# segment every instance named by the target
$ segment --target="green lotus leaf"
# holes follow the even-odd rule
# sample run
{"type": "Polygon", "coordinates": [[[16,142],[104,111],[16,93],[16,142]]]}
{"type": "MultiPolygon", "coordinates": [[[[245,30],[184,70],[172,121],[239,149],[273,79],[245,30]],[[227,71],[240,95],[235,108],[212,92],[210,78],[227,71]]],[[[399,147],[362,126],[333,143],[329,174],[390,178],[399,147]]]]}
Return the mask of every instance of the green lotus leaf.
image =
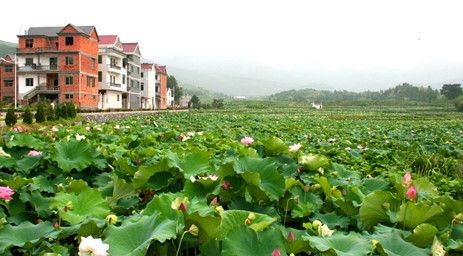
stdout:
{"type": "Polygon", "coordinates": [[[79,229],[77,230],[77,234],[84,237],[92,236],[94,237],[99,234],[102,228],[105,224],[105,220],[101,220],[99,224],[99,226],[96,221],[92,219],[88,219],[88,220],[81,224],[79,229]]]}
{"type": "Polygon", "coordinates": [[[135,190],[132,184],[128,184],[125,180],[117,178],[118,177],[112,177],[113,190],[112,197],[108,197],[109,206],[112,208],[115,208],[119,200],[138,196],[138,194],[135,190]]]}
{"type": "Polygon", "coordinates": [[[319,169],[321,167],[328,167],[330,163],[329,164],[329,160],[325,157],[320,155],[315,154],[311,154],[309,155],[303,155],[299,156],[298,161],[301,164],[305,167],[310,171],[315,171],[319,169]]]}
{"type": "Polygon", "coordinates": [[[50,205],[50,209],[55,209],[59,211],[63,220],[68,221],[72,225],[76,225],[84,221],[87,217],[104,218],[109,214],[110,210],[109,205],[107,201],[103,199],[101,193],[97,189],[93,189],[87,186],[76,193],[69,193],[61,192],[57,193],[55,197],[51,198],[50,205]]]}
{"type": "Polygon", "coordinates": [[[285,181],[283,176],[279,172],[274,161],[270,158],[261,159],[244,156],[235,161],[234,168],[237,173],[241,174],[243,178],[247,185],[251,187],[255,187],[262,191],[272,200],[278,200],[283,194],[285,190],[285,181]]]}
{"type": "Polygon", "coordinates": [[[182,159],[179,158],[177,154],[170,152],[168,155],[172,161],[175,167],[179,168],[179,169],[184,175],[185,179],[189,179],[191,175],[192,176],[197,176],[197,175],[209,173],[211,169],[210,158],[209,153],[202,151],[194,151],[189,153],[182,159]]]}
{"type": "Polygon", "coordinates": [[[51,159],[57,162],[59,167],[66,173],[69,173],[73,168],[80,172],[92,164],[93,154],[92,146],[87,142],[83,140],[78,141],[60,142],[55,143],[56,151],[52,151],[51,155],[51,159]]]}
{"type": "Polygon", "coordinates": [[[43,146],[47,144],[46,142],[42,142],[41,140],[30,134],[26,133],[21,133],[13,135],[13,138],[6,143],[7,147],[10,148],[17,146],[20,147],[26,147],[32,149],[39,149],[43,147],[43,146]]]}
{"type": "Polygon", "coordinates": [[[40,163],[42,156],[25,156],[25,157],[20,160],[19,159],[16,163],[16,166],[18,170],[23,172],[27,175],[28,175],[30,171],[36,168],[40,163]]]}
{"type": "Polygon", "coordinates": [[[371,252],[372,248],[371,242],[367,240],[362,237],[357,233],[351,232],[347,235],[340,233],[335,232],[332,236],[318,237],[320,236],[303,236],[304,239],[309,241],[311,247],[315,248],[321,252],[331,253],[330,255],[357,256],[358,255],[367,255],[371,252]]]}
{"type": "Polygon", "coordinates": [[[430,249],[423,249],[418,247],[413,244],[402,239],[400,232],[394,230],[390,232],[372,235],[371,238],[380,242],[376,245],[376,249],[380,252],[381,255],[396,256],[411,255],[418,256],[422,256],[431,255],[430,249]]]}
{"type": "Polygon", "coordinates": [[[228,232],[235,229],[239,227],[246,227],[248,226],[258,232],[268,227],[277,220],[277,219],[264,214],[257,213],[241,210],[229,210],[223,211],[220,214],[222,221],[219,227],[220,233],[217,235],[219,240],[222,240],[226,236],[228,232]],[[254,215],[254,219],[250,220],[249,224],[246,223],[248,218],[250,215],[254,215]]]}
{"type": "Polygon", "coordinates": [[[421,247],[425,247],[433,243],[434,237],[439,231],[436,227],[432,225],[427,223],[424,223],[419,225],[413,230],[413,234],[405,240],[413,242],[416,246],[421,247]]]}
{"type": "Polygon", "coordinates": [[[406,202],[400,206],[400,210],[397,214],[397,221],[402,223],[406,228],[413,229],[419,225],[426,222],[432,218],[441,215],[444,211],[440,206],[436,205],[430,205],[422,203],[406,202]]]}
{"type": "Polygon", "coordinates": [[[228,232],[223,242],[222,253],[223,256],[232,256],[236,255],[245,256],[266,256],[271,255],[278,248],[281,254],[282,255],[286,255],[286,251],[283,237],[282,237],[280,232],[272,228],[258,232],[250,228],[244,226],[240,226],[228,232]]]}
{"type": "Polygon", "coordinates": [[[215,195],[219,194],[221,186],[223,183],[221,181],[217,180],[198,178],[200,179],[196,179],[193,183],[191,180],[186,180],[184,186],[183,192],[193,197],[204,199],[210,194],[214,194],[215,195]]]}
{"type": "Polygon", "coordinates": [[[145,256],[150,245],[154,241],[159,241],[161,244],[170,239],[176,238],[177,234],[177,226],[175,221],[154,214],[149,216],[145,215],[134,216],[123,221],[121,226],[110,225],[105,232],[106,239],[103,242],[110,245],[108,253],[111,255],[120,255],[145,256]]]}
{"type": "Polygon", "coordinates": [[[17,176],[13,178],[15,179],[9,180],[5,180],[4,183],[9,187],[14,190],[16,190],[30,183],[30,179],[26,179],[22,177],[18,176],[17,176]]]}
{"type": "Polygon", "coordinates": [[[0,229],[0,253],[5,253],[6,250],[14,246],[16,246],[30,249],[37,245],[45,239],[49,237],[53,237],[55,238],[57,237],[51,233],[55,230],[51,222],[46,221],[35,225],[29,222],[24,222],[16,226],[9,225],[4,225],[2,229],[0,229]]]}
{"type": "Polygon", "coordinates": [[[334,227],[346,228],[350,223],[351,222],[351,218],[345,216],[341,216],[336,213],[335,211],[329,213],[323,214],[318,212],[314,214],[311,218],[311,220],[320,220],[322,223],[327,225],[330,229],[334,229],[334,227]]]}
{"type": "Polygon", "coordinates": [[[44,197],[39,191],[35,190],[28,193],[29,192],[21,193],[20,195],[20,199],[24,202],[30,202],[31,205],[35,210],[40,217],[44,218],[49,217],[52,215],[52,211],[49,209],[50,199],[49,197],[44,197]]]}
{"type": "Polygon", "coordinates": [[[0,155],[0,168],[14,169],[13,168],[14,165],[15,167],[16,161],[14,158],[10,157],[5,157],[0,155]]]}
{"type": "Polygon", "coordinates": [[[274,137],[272,137],[265,140],[262,142],[265,148],[265,151],[267,155],[273,156],[278,155],[283,153],[288,152],[289,148],[280,138],[274,137]]]}
{"type": "Polygon", "coordinates": [[[383,178],[379,176],[372,178],[367,178],[363,180],[363,184],[365,189],[365,193],[369,193],[378,190],[386,191],[389,187],[389,182],[388,182],[383,178]]]}
{"type": "Polygon", "coordinates": [[[282,226],[282,232],[285,242],[286,249],[288,254],[292,253],[296,255],[300,255],[304,251],[307,255],[311,255],[314,251],[310,246],[310,245],[307,241],[303,239],[303,236],[307,235],[307,231],[304,230],[304,231],[296,229],[290,228],[283,228],[282,226]],[[293,237],[292,240],[288,238],[291,231],[293,237]]]}
{"type": "Polygon", "coordinates": [[[215,240],[217,236],[217,234],[222,231],[219,228],[221,222],[221,218],[220,217],[212,216],[201,216],[199,213],[195,212],[197,213],[189,214],[186,218],[186,226],[188,227],[192,225],[190,224],[195,224],[199,229],[199,239],[200,243],[204,243],[211,240],[215,240]]]}
{"type": "Polygon", "coordinates": [[[133,184],[135,188],[139,188],[145,185],[151,177],[157,173],[162,172],[168,172],[173,166],[173,164],[167,159],[165,158],[153,164],[140,166],[136,172],[135,172],[133,180],[133,184]]]}
{"type": "Polygon", "coordinates": [[[306,217],[310,215],[319,208],[318,206],[312,203],[308,202],[301,202],[296,204],[291,212],[291,217],[294,218],[301,218],[306,217]]]}
{"type": "Polygon", "coordinates": [[[391,216],[400,208],[401,201],[393,197],[392,193],[388,191],[379,191],[379,190],[371,193],[366,196],[360,208],[359,213],[360,219],[365,227],[368,228],[383,222],[392,223],[395,221],[391,216]]]}
{"type": "Polygon", "coordinates": [[[176,211],[171,206],[173,201],[178,197],[182,197],[183,195],[184,194],[176,193],[177,194],[169,193],[164,193],[159,195],[155,195],[151,200],[146,206],[142,213],[144,215],[151,215],[155,213],[156,213],[161,216],[169,218],[175,220],[179,217],[176,211]]]}

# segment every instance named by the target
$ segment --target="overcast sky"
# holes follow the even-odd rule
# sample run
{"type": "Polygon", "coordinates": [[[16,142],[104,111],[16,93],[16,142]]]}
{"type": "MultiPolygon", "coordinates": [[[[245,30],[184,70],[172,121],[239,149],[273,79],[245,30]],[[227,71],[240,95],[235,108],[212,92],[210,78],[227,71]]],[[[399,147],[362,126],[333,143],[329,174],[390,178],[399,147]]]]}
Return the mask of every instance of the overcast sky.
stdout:
{"type": "Polygon", "coordinates": [[[360,70],[372,67],[384,66],[404,70],[410,69],[418,65],[435,61],[454,61],[463,59],[463,1],[438,0],[433,1],[423,0],[290,0],[286,1],[264,0],[236,0],[232,1],[210,0],[171,0],[131,1],[81,0],[70,3],[61,0],[43,1],[24,0],[20,1],[8,1],[2,4],[1,40],[17,42],[17,36],[30,27],[77,25],[95,25],[99,35],[118,34],[123,42],[139,42],[143,57],[156,60],[160,56],[228,56],[239,57],[272,67],[295,67],[302,64],[318,65],[332,69],[351,68],[360,70]]]}

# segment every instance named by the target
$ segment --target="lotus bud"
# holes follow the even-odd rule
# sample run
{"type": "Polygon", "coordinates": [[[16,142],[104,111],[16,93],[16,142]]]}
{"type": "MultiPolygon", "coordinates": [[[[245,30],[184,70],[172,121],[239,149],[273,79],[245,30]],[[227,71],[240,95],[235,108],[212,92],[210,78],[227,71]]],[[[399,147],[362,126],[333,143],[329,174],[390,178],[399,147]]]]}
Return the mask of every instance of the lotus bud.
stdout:
{"type": "Polygon", "coordinates": [[[112,224],[113,225],[115,225],[117,223],[118,219],[118,217],[116,215],[112,214],[108,215],[106,218],[106,222],[108,226],[112,224]]]}
{"type": "Polygon", "coordinates": [[[189,231],[186,231],[194,236],[198,236],[199,232],[199,228],[194,224],[192,224],[188,230],[189,231]]]}
{"type": "Polygon", "coordinates": [[[72,201],[68,201],[65,206],[65,209],[70,210],[74,210],[73,202],[72,201]]]}
{"type": "Polygon", "coordinates": [[[313,229],[318,229],[319,226],[323,224],[318,220],[314,220],[316,221],[313,221],[312,226],[313,229]]]}
{"type": "Polygon", "coordinates": [[[291,242],[295,239],[294,235],[292,231],[290,231],[287,237],[287,239],[290,243],[291,242]]]}

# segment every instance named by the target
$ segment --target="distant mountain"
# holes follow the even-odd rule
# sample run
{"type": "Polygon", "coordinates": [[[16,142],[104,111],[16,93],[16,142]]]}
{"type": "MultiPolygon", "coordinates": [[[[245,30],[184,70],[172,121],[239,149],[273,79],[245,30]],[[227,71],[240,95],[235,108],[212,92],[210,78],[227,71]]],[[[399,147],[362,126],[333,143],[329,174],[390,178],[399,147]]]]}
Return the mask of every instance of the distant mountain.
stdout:
{"type": "Polygon", "coordinates": [[[5,57],[5,55],[9,54],[13,54],[12,55],[16,52],[16,48],[19,46],[15,43],[13,43],[0,40],[0,57],[5,57]]]}

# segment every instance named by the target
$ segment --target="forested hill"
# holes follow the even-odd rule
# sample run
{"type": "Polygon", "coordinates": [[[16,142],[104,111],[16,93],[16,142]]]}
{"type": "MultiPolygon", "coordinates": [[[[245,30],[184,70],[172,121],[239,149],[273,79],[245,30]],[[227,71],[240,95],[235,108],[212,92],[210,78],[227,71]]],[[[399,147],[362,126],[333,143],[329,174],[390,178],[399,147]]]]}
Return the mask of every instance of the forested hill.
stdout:
{"type": "Polygon", "coordinates": [[[0,40],[0,57],[5,57],[5,55],[10,54],[14,54],[16,52],[17,44],[4,41],[0,40]]]}
{"type": "Polygon", "coordinates": [[[269,100],[280,101],[307,102],[316,102],[336,100],[403,100],[426,101],[437,99],[439,96],[439,91],[435,90],[430,87],[418,87],[407,83],[402,84],[386,90],[376,91],[355,92],[351,92],[343,90],[337,90],[331,91],[310,89],[292,90],[280,92],[269,96],[269,100]]]}

